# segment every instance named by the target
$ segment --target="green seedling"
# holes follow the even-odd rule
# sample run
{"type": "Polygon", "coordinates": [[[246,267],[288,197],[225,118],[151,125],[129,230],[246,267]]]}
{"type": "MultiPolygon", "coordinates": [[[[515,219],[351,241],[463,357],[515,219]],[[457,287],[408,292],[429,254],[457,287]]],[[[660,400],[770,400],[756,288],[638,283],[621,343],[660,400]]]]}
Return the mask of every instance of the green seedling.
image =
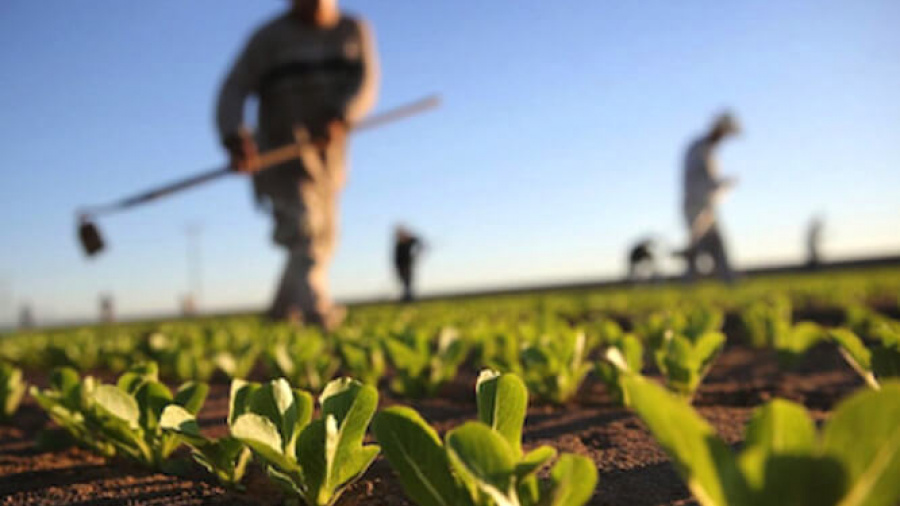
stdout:
{"type": "Polygon", "coordinates": [[[389,360],[396,374],[390,384],[391,390],[399,395],[416,398],[434,394],[445,383],[455,377],[458,369],[468,355],[470,346],[453,327],[444,327],[439,332],[436,338],[432,338],[430,333],[423,331],[409,331],[385,339],[383,343],[389,360]]]}
{"type": "Polygon", "coordinates": [[[614,402],[624,406],[628,406],[628,399],[620,381],[624,375],[629,373],[640,374],[643,368],[643,346],[638,338],[631,334],[625,334],[612,341],[604,354],[603,359],[595,365],[595,374],[604,383],[614,402]]]}
{"type": "Polygon", "coordinates": [[[784,296],[775,296],[765,300],[756,301],[745,308],[741,313],[741,320],[750,343],[757,348],[775,348],[777,343],[783,340],[783,336],[791,331],[792,323],[792,305],[790,299],[784,296]]]}
{"type": "Polygon", "coordinates": [[[888,383],[879,392],[865,391],[856,394],[839,405],[821,431],[817,432],[813,420],[802,406],[783,400],[775,400],[758,409],[748,425],[743,449],[736,455],[708,423],[688,405],[647,379],[631,374],[623,380],[633,408],[672,460],[673,465],[701,506],[892,506],[900,500],[900,437],[900,383],[888,383]]]}
{"type": "Polygon", "coordinates": [[[875,334],[876,338],[868,345],[853,332],[847,329],[833,329],[828,334],[831,339],[836,342],[842,355],[851,366],[866,382],[872,389],[879,389],[881,382],[887,379],[893,379],[900,378],[900,332],[896,332],[892,328],[885,327],[875,334]]]}
{"type": "Polygon", "coordinates": [[[167,387],[158,381],[158,372],[155,362],[137,365],[121,376],[116,385],[99,384],[90,377],[81,380],[73,369],[62,369],[54,373],[49,390],[43,391],[32,389],[32,394],[53,419],[72,434],[76,440],[106,456],[120,455],[152,469],[167,470],[169,457],[179,444],[178,437],[162,430],[159,421],[164,409],[170,405],[175,404],[194,414],[202,405],[208,392],[208,386],[201,383],[186,383],[173,395],[167,387]]]}
{"type": "Polygon", "coordinates": [[[347,378],[338,379],[328,383],[319,398],[321,418],[312,421],[313,407],[312,395],[292,388],[283,377],[263,386],[239,392],[234,401],[238,414],[231,425],[231,435],[251,448],[270,476],[294,497],[308,506],[330,506],[336,503],[346,488],[362,476],[377,456],[380,447],[374,445],[363,445],[363,439],[368,425],[377,407],[378,395],[374,388],[347,378]]]}
{"type": "MultiPolygon", "coordinates": [[[[230,488],[239,488],[252,454],[249,448],[232,435],[216,439],[208,438],[201,434],[195,414],[177,405],[166,406],[159,423],[163,429],[179,436],[182,442],[191,448],[193,459],[226,486],[230,488]]],[[[232,381],[229,402],[229,410],[226,422],[230,429],[236,417],[249,411],[249,400],[252,396],[251,393],[262,388],[268,389],[265,398],[272,398],[273,384],[261,385],[238,379],[232,381]]]]}
{"type": "Polygon", "coordinates": [[[341,363],[339,357],[333,352],[329,343],[318,331],[306,331],[302,335],[288,334],[286,339],[277,341],[268,347],[264,354],[269,367],[276,376],[285,377],[292,385],[315,392],[320,392],[339,370],[341,363]]]}
{"type": "Polygon", "coordinates": [[[14,415],[18,408],[26,388],[26,384],[23,379],[21,369],[12,366],[6,363],[0,363],[0,422],[8,420],[14,415]]]}
{"type": "Polygon", "coordinates": [[[98,424],[99,415],[94,405],[93,395],[98,383],[92,376],[80,377],[76,370],[69,367],[56,368],[50,375],[49,388],[42,390],[34,386],[30,386],[29,393],[54,422],[68,432],[77,444],[106,457],[113,457],[116,453],[115,446],[105,438],[101,428],[98,424]]]}
{"type": "Polygon", "coordinates": [[[657,366],[665,379],[669,389],[690,401],[702,381],[723,349],[726,338],[721,332],[709,332],[700,336],[693,341],[684,336],[671,333],[665,335],[663,343],[654,353],[657,366]]]}
{"type": "Polygon", "coordinates": [[[360,341],[341,341],[338,345],[338,351],[342,362],[347,374],[366,384],[376,386],[386,372],[386,360],[381,345],[376,341],[360,341]]]}
{"type": "Polygon", "coordinates": [[[548,479],[541,481],[536,474],[557,456],[552,447],[543,446],[526,453],[522,451],[521,438],[527,404],[528,392],[522,380],[515,375],[483,371],[479,377],[476,388],[479,421],[466,423],[448,432],[442,443],[435,430],[414,410],[406,407],[392,407],[378,413],[373,423],[373,430],[389,463],[399,478],[408,497],[420,506],[581,506],[590,499],[597,481],[597,470],[588,458],[568,454],[560,457],[550,471],[548,479]]]}
{"type": "Polygon", "coordinates": [[[561,404],[570,400],[576,393],[592,367],[588,359],[587,341],[584,332],[569,330],[557,335],[545,335],[523,350],[521,356],[523,376],[530,392],[542,399],[561,404]]]}

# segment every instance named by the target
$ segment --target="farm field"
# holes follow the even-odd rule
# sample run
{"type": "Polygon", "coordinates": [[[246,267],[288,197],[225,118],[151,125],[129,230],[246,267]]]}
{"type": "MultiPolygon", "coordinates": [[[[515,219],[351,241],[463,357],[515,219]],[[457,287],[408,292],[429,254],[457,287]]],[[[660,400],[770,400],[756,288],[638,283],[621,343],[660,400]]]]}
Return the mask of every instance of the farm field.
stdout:
{"type": "MultiPolygon", "coordinates": [[[[528,408],[520,438],[525,456],[547,445],[569,466],[543,467],[532,476],[553,493],[532,504],[578,504],[575,481],[589,482],[581,463],[597,471],[596,486],[584,496],[589,505],[744,504],[728,491],[719,500],[699,464],[678,454],[664,428],[688,431],[676,437],[691,440],[692,420],[681,412],[693,410],[709,424],[729,451],[758,446],[760,435],[744,432],[758,408],[778,398],[803,406],[818,429],[828,432],[843,400],[858,394],[885,410],[885,417],[897,415],[897,391],[892,381],[900,372],[900,268],[880,268],[821,274],[794,274],[748,279],[732,289],[715,284],[646,286],[486,297],[403,306],[385,305],[352,308],[346,325],[333,335],[266,324],[247,316],[64,329],[4,336],[0,342],[0,359],[24,371],[24,382],[33,387],[0,428],[0,495],[2,504],[279,504],[300,500],[290,487],[266,475],[289,466],[259,447],[246,428],[260,410],[236,408],[233,377],[263,383],[282,377],[293,387],[316,396],[323,391],[351,395],[355,407],[365,395],[379,406],[373,425],[366,432],[364,449],[377,442],[383,451],[335,500],[340,505],[412,505],[409,483],[396,477],[394,456],[403,445],[384,438],[405,406],[413,408],[446,442],[457,482],[482,484],[464,473],[467,455],[453,443],[473,419],[485,421],[486,385],[521,385],[528,390],[528,408]],[[82,412],[87,422],[67,426],[59,407],[76,412],[68,396],[52,396],[69,388],[91,397],[94,383],[114,384],[124,373],[129,379],[109,388],[129,392],[128,384],[161,382],[174,390],[184,382],[210,387],[205,396],[185,387],[163,404],[181,403],[184,408],[147,415],[139,389],[133,392],[142,413],[133,426],[145,443],[166,438],[172,452],[129,453],[128,439],[105,424],[123,412],[100,395],[82,412]],[[227,440],[248,442],[246,475],[214,475],[193,461],[187,442],[227,440]],[[331,379],[346,376],[360,380],[352,386],[329,384],[331,379]],[[652,407],[678,406],[661,419],[652,407]],[[199,434],[187,433],[185,420],[198,423],[199,434]],[[175,411],[185,412],[177,425],[166,422],[175,411]],[[669,394],[645,384],[666,385],[669,394]],[[68,380],[61,379],[60,367],[67,367],[68,380]],[[136,373],[134,365],[154,363],[136,373]],[[505,375],[481,374],[485,368],[505,375]]],[[[515,448],[519,441],[497,427],[504,424],[494,417],[493,429],[515,448]]],[[[877,478],[880,496],[896,498],[894,487],[877,478]]],[[[324,399],[307,427],[315,426],[329,410],[324,399]]],[[[474,495],[479,504],[502,504],[482,493],[474,495]]],[[[778,403],[772,421],[794,409],[778,403]]],[[[521,488],[513,504],[531,504],[521,488]]],[[[761,497],[770,489],[746,479],[761,497]]],[[[850,474],[845,478],[846,491],[861,477],[850,474]]],[[[293,399],[302,406],[306,395],[295,392],[293,399]]],[[[298,455],[307,448],[301,434],[298,455]]]]}

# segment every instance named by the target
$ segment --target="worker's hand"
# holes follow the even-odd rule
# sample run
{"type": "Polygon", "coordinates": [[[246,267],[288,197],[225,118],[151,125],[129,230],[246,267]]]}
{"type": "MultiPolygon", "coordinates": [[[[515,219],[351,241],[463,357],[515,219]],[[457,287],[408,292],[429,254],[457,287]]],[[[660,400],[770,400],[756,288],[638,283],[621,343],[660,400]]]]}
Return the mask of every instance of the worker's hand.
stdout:
{"type": "Polygon", "coordinates": [[[349,129],[347,122],[343,119],[333,119],[328,125],[328,131],[329,141],[334,142],[342,142],[346,139],[349,129]]]}
{"type": "Polygon", "coordinates": [[[241,130],[235,135],[225,140],[224,144],[229,153],[230,159],[230,166],[234,171],[244,173],[253,173],[259,164],[259,154],[257,145],[251,134],[245,130],[241,130]]]}
{"type": "Polygon", "coordinates": [[[313,139],[313,143],[320,149],[326,149],[331,143],[341,143],[346,139],[348,128],[346,123],[343,119],[335,118],[326,124],[323,136],[313,139]]]}

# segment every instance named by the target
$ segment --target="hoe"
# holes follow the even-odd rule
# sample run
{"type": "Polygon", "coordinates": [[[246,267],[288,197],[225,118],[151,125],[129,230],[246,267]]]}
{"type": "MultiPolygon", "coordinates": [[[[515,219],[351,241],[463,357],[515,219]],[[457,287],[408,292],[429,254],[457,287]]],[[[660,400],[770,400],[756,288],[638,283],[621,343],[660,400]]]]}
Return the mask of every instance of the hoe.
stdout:
{"type": "MultiPolygon", "coordinates": [[[[113,214],[163,198],[234,173],[230,166],[200,173],[120,200],[109,204],[82,209],[77,213],[79,241],[86,255],[92,257],[104,250],[105,242],[95,222],[97,216],[113,214]]],[[[370,130],[423,112],[437,107],[440,103],[440,96],[434,95],[370,117],[353,126],[355,131],[370,130]]],[[[305,136],[295,135],[295,142],[261,154],[253,171],[261,171],[284,162],[299,158],[301,149],[307,141],[305,136]]]]}

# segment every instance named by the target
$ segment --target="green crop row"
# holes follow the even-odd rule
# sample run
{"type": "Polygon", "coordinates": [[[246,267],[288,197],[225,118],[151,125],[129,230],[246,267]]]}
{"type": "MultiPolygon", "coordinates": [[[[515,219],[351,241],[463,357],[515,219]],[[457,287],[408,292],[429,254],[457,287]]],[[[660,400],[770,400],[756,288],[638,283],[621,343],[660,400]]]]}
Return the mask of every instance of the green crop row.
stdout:
{"type": "Polygon", "coordinates": [[[104,384],[90,376],[81,377],[69,367],[53,371],[48,389],[30,388],[35,400],[78,444],[106,457],[121,456],[153,470],[178,474],[186,472],[186,462],[172,456],[181,444],[190,448],[193,460],[226,486],[239,489],[251,458],[256,460],[275,484],[280,485],[289,497],[309,506],[332,506],[352,483],[361,478],[381,451],[396,472],[408,496],[419,505],[524,506],[581,506],[590,499],[597,481],[597,471],[587,457],[557,454],[553,448],[543,447],[524,453],[521,440],[528,400],[526,385],[515,375],[483,371],[476,388],[479,419],[449,431],[442,442],[435,432],[413,409],[395,406],[377,414],[378,390],[346,377],[328,382],[316,402],[308,391],[293,388],[284,377],[264,384],[233,380],[226,423],[230,434],[216,439],[205,437],[196,419],[208,392],[206,383],[185,383],[174,393],[159,381],[157,365],[151,362],[131,368],[113,384],[104,384]],[[364,439],[374,415],[373,435],[379,444],[365,444],[364,439]],[[547,479],[539,479],[537,473],[554,462],[547,479]]]}

